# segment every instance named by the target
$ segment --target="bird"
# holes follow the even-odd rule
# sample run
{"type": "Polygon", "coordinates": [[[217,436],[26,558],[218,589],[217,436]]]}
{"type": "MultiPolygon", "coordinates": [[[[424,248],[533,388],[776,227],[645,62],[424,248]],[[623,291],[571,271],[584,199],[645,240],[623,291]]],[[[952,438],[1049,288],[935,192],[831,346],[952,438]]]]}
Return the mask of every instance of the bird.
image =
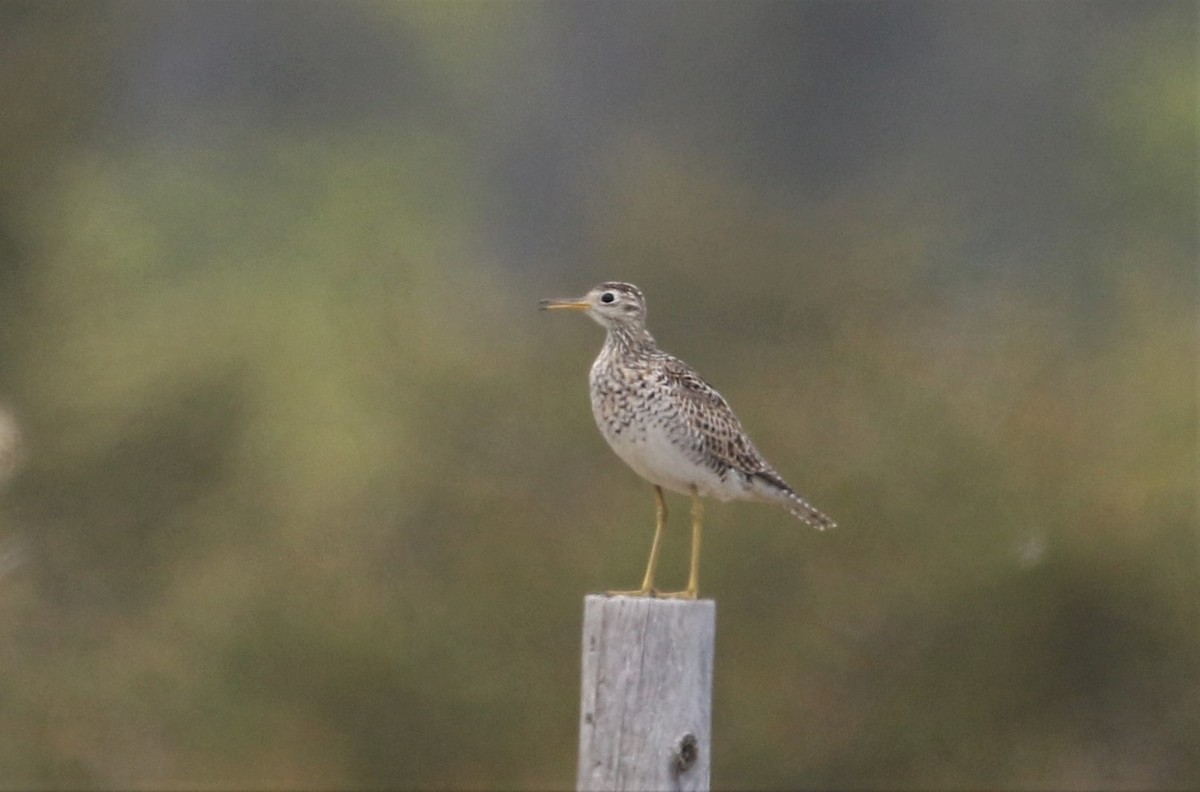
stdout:
{"type": "Polygon", "coordinates": [[[654,487],[656,526],[645,574],[639,590],[606,592],[610,595],[697,599],[703,508],[702,498],[761,501],[781,505],[806,524],[822,530],[836,526],[835,522],[799,495],[765,459],[749,438],[726,400],[685,362],[661,349],[646,328],[647,305],[642,290],[628,282],[604,281],[576,299],[541,299],[540,309],[583,312],[606,329],[606,338],[589,374],[591,405],[598,428],[618,457],[654,487]],[[660,592],[653,587],[668,513],[663,489],[691,497],[692,539],[688,582],[684,591],[660,592]]]}

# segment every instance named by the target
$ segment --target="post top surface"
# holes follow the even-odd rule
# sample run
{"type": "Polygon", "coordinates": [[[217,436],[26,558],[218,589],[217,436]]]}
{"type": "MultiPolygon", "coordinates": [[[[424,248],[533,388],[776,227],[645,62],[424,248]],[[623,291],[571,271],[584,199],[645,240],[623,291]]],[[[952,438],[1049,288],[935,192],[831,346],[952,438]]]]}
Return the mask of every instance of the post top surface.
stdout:
{"type": "Polygon", "coordinates": [[[640,605],[647,607],[687,608],[692,607],[715,608],[715,600],[711,598],[692,600],[673,598],[664,598],[593,593],[585,595],[585,603],[590,605],[603,604],[640,605]]]}

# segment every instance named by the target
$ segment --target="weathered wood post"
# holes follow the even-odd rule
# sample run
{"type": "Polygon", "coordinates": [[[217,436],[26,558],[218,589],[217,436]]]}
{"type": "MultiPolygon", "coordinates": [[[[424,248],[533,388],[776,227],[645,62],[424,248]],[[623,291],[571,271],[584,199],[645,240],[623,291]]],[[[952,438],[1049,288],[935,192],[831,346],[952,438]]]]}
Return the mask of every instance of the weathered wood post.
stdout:
{"type": "Polygon", "coordinates": [[[708,790],[710,785],[711,718],[715,609],[715,601],[591,595],[585,598],[583,635],[580,743],[577,789],[591,791],[708,790]]]}

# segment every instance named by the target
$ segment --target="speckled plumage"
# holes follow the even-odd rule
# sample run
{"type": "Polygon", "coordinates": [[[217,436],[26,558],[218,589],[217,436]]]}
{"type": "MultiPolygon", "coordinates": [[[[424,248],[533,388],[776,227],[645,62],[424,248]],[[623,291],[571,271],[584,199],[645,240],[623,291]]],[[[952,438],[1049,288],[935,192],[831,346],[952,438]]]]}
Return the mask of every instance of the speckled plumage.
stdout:
{"type": "MultiPolygon", "coordinates": [[[[819,529],[834,527],[834,522],[798,495],[766,461],[746,435],[741,424],[723,397],[684,362],[660,349],[645,327],[646,305],[641,291],[631,284],[606,281],[580,299],[542,301],[542,308],[562,308],[583,311],[607,329],[605,342],[589,373],[591,400],[597,426],[616,454],[640,475],[658,487],[694,496],[763,501],[782,505],[801,520],[819,529]]],[[[659,528],[643,588],[637,594],[648,594],[651,585],[666,508],[659,495],[659,528]]],[[[693,571],[688,590],[680,596],[695,596],[695,567],[698,556],[700,514],[698,502],[694,504],[693,571]]]]}

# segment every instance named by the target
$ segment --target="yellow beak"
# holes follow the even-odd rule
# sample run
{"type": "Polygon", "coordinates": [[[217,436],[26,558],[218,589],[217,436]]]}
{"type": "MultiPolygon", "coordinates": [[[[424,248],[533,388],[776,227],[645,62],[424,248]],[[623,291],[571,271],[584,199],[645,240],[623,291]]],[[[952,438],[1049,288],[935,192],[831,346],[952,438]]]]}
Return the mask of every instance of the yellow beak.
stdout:
{"type": "Polygon", "coordinates": [[[590,303],[584,300],[578,299],[544,299],[539,302],[539,306],[540,310],[563,310],[586,311],[590,308],[590,303]]]}

